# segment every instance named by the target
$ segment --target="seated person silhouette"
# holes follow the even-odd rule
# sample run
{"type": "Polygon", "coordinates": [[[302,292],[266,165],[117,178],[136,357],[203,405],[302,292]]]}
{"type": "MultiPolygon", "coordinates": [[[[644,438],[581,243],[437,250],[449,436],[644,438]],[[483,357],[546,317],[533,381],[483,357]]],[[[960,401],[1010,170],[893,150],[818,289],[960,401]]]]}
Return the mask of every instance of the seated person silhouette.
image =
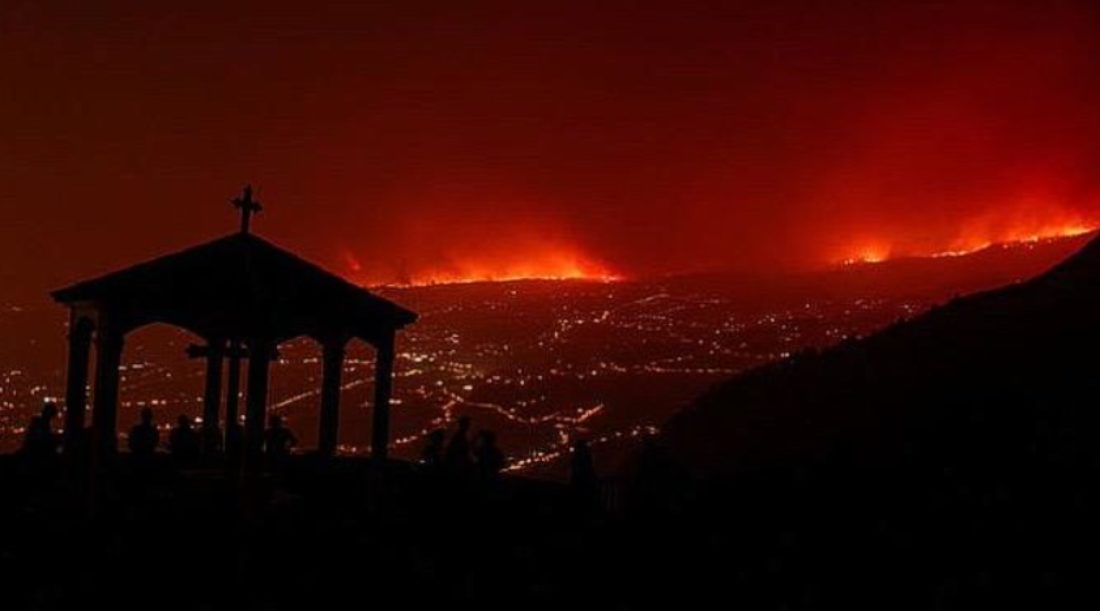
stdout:
{"type": "Polygon", "coordinates": [[[428,435],[427,442],[420,454],[420,463],[426,470],[437,471],[442,467],[443,461],[443,454],[445,438],[445,429],[435,429],[428,435]]]}
{"type": "Polygon", "coordinates": [[[132,457],[136,460],[150,460],[155,452],[156,448],[159,443],[159,432],[153,422],[153,411],[149,407],[141,410],[141,421],[130,429],[128,444],[132,457]]]}
{"type": "Polygon", "coordinates": [[[199,454],[199,435],[194,431],[191,418],[186,415],[180,415],[177,420],[177,425],[171,431],[169,440],[171,453],[174,460],[180,465],[191,465],[197,461],[199,454]]]}
{"type": "Polygon", "coordinates": [[[278,415],[272,415],[269,421],[270,425],[265,434],[265,451],[270,462],[274,465],[281,464],[289,455],[292,448],[296,446],[297,440],[295,436],[289,429],[285,427],[283,418],[278,415]]]}
{"type": "Polygon", "coordinates": [[[444,461],[447,468],[455,474],[464,474],[468,472],[471,465],[470,444],[468,434],[472,420],[467,416],[462,416],[458,421],[458,428],[452,437],[445,451],[444,461]]]}
{"type": "Polygon", "coordinates": [[[505,466],[506,460],[496,443],[496,435],[492,431],[484,430],[478,433],[474,446],[474,456],[478,474],[483,480],[494,480],[505,466]]]}
{"type": "Polygon", "coordinates": [[[55,402],[45,402],[39,415],[32,417],[25,433],[23,448],[24,453],[33,460],[48,460],[57,454],[60,443],[60,436],[53,431],[53,421],[57,416],[58,412],[55,402]]]}

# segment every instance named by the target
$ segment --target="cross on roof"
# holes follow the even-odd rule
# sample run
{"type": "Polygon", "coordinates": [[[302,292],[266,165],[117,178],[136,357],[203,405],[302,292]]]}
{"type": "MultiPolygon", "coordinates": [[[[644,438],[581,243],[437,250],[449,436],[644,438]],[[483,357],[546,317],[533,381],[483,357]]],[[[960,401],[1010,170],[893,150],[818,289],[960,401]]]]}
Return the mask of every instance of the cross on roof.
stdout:
{"type": "Polygon", "coordinates": [[[240,210],[241,216],[241,233],[249,233],[251,214],[260,212],[262,208],[259,201],[252,200],[252,189],[251,185],[245,185],[242,195],[232,200],[233,205],[240,210]]]}

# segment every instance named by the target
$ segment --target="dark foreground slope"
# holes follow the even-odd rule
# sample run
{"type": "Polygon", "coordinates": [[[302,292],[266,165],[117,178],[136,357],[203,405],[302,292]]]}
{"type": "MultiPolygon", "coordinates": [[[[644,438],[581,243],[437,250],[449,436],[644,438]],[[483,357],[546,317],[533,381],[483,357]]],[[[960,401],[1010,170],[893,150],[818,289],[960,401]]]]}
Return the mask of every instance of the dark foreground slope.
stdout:
{"type": "Polygon", "coordinates": [[[681,462],[703,476],[725,475],[775,461],[815,460],[840,451],[888,455],[924,451],[958,452],[958,459],[986,454],[1043,459],[1045,451],[1093,453],[1100,450],[1095,423],[1100,400],[1100,241],[1095,240],[1070,259],[1031,281],[955,300],[913,320],[900,323],[863,340],[848,342],[822,353],[807,353],[751,372],[715,388],[667,424],[663,439],[681,462]]]}
{"type": "Polygon", "coordinates": [[[222,466],[141,465],[124,455],[92,477],[80,468],[18,456],[0,458],[0,609],[269,609],[390,608],[413,609],[874,609],[1095,608],[1100,466],[1097,409],[1100,244],[1093,243],[1056,269],[1030,282],[961,300],[869,338],[760,369],[716,389],[666,427],[663,438],[647,445],[625,477],[567,485],[508,478],[484,480],[396,463],[384,467],[349,458],[329,462],[298,456],[269,473],[247,478],[222,466]]]}
{"type": "Polygon", "coordinates": [[[295,456],[275,471],[244,479],[217,467],[177,467],[166,455],[142,464],[123,454],[107,474],[97,479],[89,491],[86,472],[66,477],[64,464],[34,463],[22,456],[0,456],[0,609],[202,610],[221,609],[472,609],[561,608],[584,594],[593,605],[605,605],[611,589],[598,567],[615,565],[612,559],[598,555],[618,548],[607,543],[607,531],[558,484],[514,478],[488,480],[456,478],[396,461],[384,469],[356,457],[319,461],[309,456],[295,456]]]}
{"type": "Polygon", "coordinates": [[[1094,240],[1070,259],[1031,281],[955,301],[865,339],[756,370],[712,390],[666,425],[661,440],[671,464],[678,464],[695,478],[682,520],[693,522],[697,543],[677,552],[689,555],[725,555],[727,571],[746,585],[730,589],[732,598],[772,604],[861,603],[891,607],[971,607],[1028,600],[1048,608],[1094,592],[1100,465],[1100,357],[1100,241],[1094,240]]]}

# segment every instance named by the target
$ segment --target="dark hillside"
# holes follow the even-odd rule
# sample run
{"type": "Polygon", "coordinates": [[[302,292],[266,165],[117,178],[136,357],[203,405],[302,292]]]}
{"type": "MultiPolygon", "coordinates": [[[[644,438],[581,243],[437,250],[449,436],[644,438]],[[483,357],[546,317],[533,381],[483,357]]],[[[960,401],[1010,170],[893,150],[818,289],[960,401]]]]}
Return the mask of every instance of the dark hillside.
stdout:
{"type": "Polygon", "coordinates": [[[1096,356],[1100,327],[1100,242],[1094,240],[1070,259],[1031,281],[955,300],[910,321],[900,323],[866,339],[846,343],[821,353],[803,353],[785,361],[760,368],[713,389],[667,424],[662,438],[675,455],[699,474],[726,474],[778,460],[810,459],[841,451],[873,452],[954,451],[963,454],[1008,453],[1022,457],[1057,442],[1059,454],[1070,451],[1093,452],[1097,446],[1094,428],[1100,363],[1096,356]]]}
{"type": "Polygon", "coordinates": [[[663,524],[663,554],[683,559],[678,574],[714,596],[753,608],[984,608],[1017,604],[1057,609],[1096,596],[1094,550],[1100,540],[1096,523],[1100,500],[1099,360],[1095,352],[1100,333],[1100,242],[1094,240],[1077,254],[1032,281],[960,299],[864,339],[754,370],[713,389],[666,425],[654,454],[667,465],[649,486],[648,506],[663,524]]]}

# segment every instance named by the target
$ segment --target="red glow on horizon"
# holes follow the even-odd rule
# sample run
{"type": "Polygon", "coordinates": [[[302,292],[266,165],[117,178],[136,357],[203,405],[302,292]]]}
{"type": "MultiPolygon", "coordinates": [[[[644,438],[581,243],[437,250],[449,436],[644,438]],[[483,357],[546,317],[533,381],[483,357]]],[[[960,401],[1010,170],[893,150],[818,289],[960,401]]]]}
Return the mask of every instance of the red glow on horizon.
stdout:
{"type": "Polygon", "coordinates": [[[1073,221],[1064,223],[1050,223],[1041,225],[1037,227],[1018,227],[1004,233],[978,233],[961,238],[951,245],[948,249],[931,253],[931,257],[943,257],[962,256],[976,252],[997,244],[1015,244],[1036,242],[1049,239],[1074,237],[1091,233],[1097,229],[1097,225],[1079,221],[1073,221]]]}
{"type": "Polygon", "coordinates": [[[622,276],[604,264],[574,248],[558,246],[550,247],[544,245],[532,247],[525,252],[514,250],[504,253],[469,254],[464,256],[449,256],[437,266],[403,274],[399,277],[361,273],[363,266],[352,254],[345,253],[345,259],[354,279],[367,286],[398,286],[402,287],[485,282],[504,282],[522,280],[582,280],[608,282],[621,280],[622,276]]]}
{"type": "Polygon", "coordinates": [[[999,244],[1009,245],[1033,243],[1045,240],[1081,236],[1097,230],[1100,225],[1080,218],[1059,218],[1053,221],[1004,223],[984,219],[972,223],[955,238],[940,249],[897,247],[883,240],[861,241],[837,261],[842,265],[850,265],[876,263],[903,257],[922,257],[943,258],[965,256],[999,244]]]}
{"type": "Polygon", "coordinates": [[[844,258],[839,262],[843,265],[872,264],[882,262],[890,258],[890,248],[876,243],[868,244],[862,245],[854,249],[855,252],[844,258]]]}

